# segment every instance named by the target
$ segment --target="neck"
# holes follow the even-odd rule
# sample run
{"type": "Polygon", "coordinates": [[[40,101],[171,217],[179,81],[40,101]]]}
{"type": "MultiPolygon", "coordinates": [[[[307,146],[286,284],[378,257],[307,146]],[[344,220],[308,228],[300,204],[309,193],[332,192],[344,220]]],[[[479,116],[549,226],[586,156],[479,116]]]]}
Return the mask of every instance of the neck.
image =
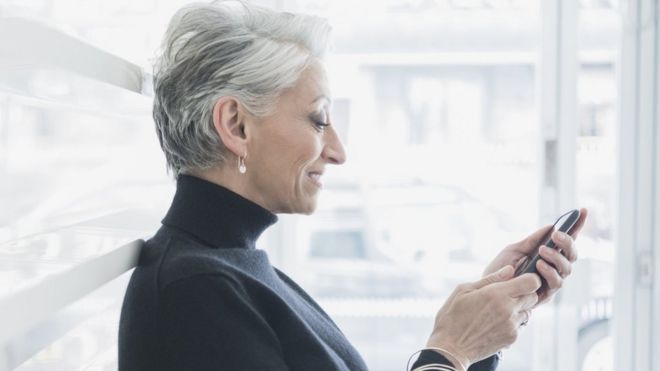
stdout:
{"type": "Polygon", "coordinates": [[[206,170],[199,170],[190,172],[189,175],[199,178],[223,187],[252,202],[273,213],[276,213],[266,203],[264,199],[253,192],[250,191],[248,174],[241,174],[234,167],[224,166],[216,166],[206,170]]]}
{"type": "Polygon", "coordinates": [[[183,230],[214,247],[241,247],[254,248],[256,241],[264,230],[277,221],[277,217],[266,209],[223,186],[189,175],[180,175],[177,181],[177,189],[172,205],[162,223],[183,230]]]}

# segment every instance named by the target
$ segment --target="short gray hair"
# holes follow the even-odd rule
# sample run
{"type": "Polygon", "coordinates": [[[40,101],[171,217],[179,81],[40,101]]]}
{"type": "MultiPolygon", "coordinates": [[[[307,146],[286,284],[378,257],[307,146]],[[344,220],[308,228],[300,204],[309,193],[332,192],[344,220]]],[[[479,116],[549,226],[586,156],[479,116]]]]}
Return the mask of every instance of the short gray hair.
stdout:
{"type": "Polygon", "coordinates": [[[294,85],[303,70],[316,58],[322,59],[328,47],[330,27],[325,19],[313,16],[275,11],[252,5],[244,1],[220,1],[211,3],[194,3],[181,8],[172,18],[165,34],[160,54],[154,66],[154,92],[153,115],[160,144],[165,154],[168,170],[177,178],[180,174],[212,167],[225,162],[225,147],[214,129],[212,115],[213,105],[223,96],[234,96],[250,114],[262,117],[272,112],[282,91],[294,85]]]}

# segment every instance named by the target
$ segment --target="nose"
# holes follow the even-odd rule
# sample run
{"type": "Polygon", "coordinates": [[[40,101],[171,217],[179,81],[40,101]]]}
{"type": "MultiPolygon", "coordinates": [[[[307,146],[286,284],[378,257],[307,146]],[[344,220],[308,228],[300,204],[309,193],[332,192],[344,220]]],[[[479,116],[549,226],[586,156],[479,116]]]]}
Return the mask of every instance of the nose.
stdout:
{"type": "Polygon", "coordinates": [[[328,127],[324,133],[325,139],[325,145],[322,154],[322,158],[328,162],[332,164],[339,165],[343,164],[346,160],[346,156],[344,148],[336,132],[333,127],[328,127]]]}

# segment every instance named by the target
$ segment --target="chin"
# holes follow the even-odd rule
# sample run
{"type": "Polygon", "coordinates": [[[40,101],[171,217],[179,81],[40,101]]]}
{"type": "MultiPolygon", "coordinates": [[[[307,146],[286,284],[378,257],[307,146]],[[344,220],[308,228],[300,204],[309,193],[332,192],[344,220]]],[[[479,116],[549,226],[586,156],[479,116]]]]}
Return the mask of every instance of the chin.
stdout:
{"type": "Polygon", "coordinates": [[[288,207],[282,208],[273,213],[291,214],[295,214],[310,215],[314,213],[317,207],[317,203],[316,196],[307,200],[293,204],[289,204],[288,207]]]}
{"type": "Polygon", "coordinates": [[[300,212],[299,214],[308,215],[312,215],[315,211],[316,208],[314,207],[315,208],[311,208],[300,212]]]}
{"type": "Polygon", "coordinates": [[[316,209],[316,201],[315,201],[312,203],[308,204],[301,207],[299,211],[298,211],[295,213],[306,215],[310,215],[314,213],[316,209]]]}
{"type": "Polygon", "coordinates": [[[300,204],[298,209],[295,213],[306,215],[310,215],[314,213],[317,207],[317,200],[316,196],[312,196],[300,204]]]}

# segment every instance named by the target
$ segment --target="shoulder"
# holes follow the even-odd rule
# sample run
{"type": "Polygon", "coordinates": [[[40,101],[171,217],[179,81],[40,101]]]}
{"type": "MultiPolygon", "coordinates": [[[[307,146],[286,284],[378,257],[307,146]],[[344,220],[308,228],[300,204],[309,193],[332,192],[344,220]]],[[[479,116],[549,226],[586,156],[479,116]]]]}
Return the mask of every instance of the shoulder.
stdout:
{"type": "Polygon", "coordinates": [[[275,275],[274,271],[265,252],[260,250],[241,248],[216,248],[208,245],[203,242],[170,228],[161,228],[157,234],[145,244],[138,268],[151,268],[156,277],[157,286],[161,290],[173,283],[179,281],[202,281],[215,282],[223,280],[228,282],[241,283],[245,281],[255,280],[269,282],[275,275]],[[202,278],[209,275],[207,279],[202,278]]]}
{"type": "Polygon", "coordinates": [[[259,333],[261,337],[278,338],[269,322],[277,312],[286,305],[275,293],[260,285],[256,286],[250,282],[238,280],[234,276],[222,274],[200,274],[190,276],[171,282],[163,287],[159,295],[156,313],[161,327],[167,328],[179,334],[216,332],[224,334],[245,334],[248,328],[255,333],[259,333]]]}
{"type": "Polygon", "coordinates": [[[175,280],[169,282],[163,285],[160,291],[160,304],[175,303],[190,308],[198,305],[205,306],[216,301],[224,302],[238,298],[246,298],[248,297],[245,287],[241,282],[231,275],[218,273],[214,274],[201,274],[191,275],[175,280]]]}

